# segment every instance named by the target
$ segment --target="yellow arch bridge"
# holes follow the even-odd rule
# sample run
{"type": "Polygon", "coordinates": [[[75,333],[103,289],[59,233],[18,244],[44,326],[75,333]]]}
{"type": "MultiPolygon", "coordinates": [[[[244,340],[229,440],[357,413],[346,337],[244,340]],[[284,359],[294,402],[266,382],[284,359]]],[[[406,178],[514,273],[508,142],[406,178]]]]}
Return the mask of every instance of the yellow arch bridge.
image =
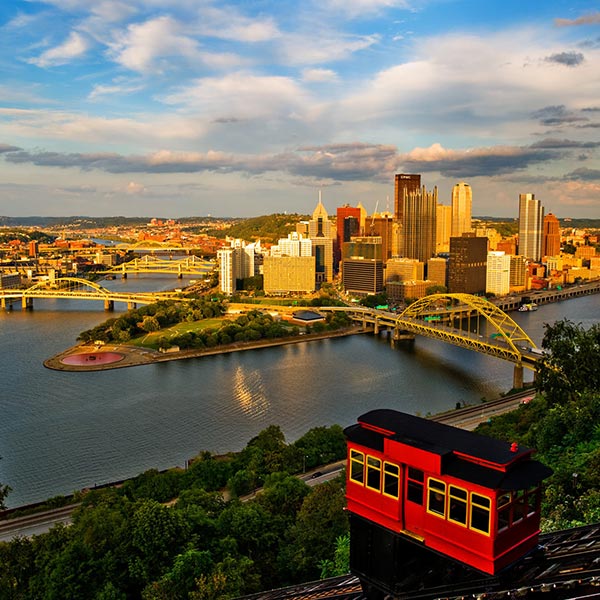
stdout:
{"type": "Polygon", "coordinates": [[[164,300],[181,298],[181,294],[173,292],[115,292],[108,290],[93,282],[77,278],[66,277],[38,283],[26,289],[0,289],[0,305],[2,309],[11,308],[14,301],[21,301],[23,310],[32,309],[34,298],[59,298],[78,299],[103,301],[105,310],[113,310],[115,302],[122,302],[127,304],[128,309],[135,308],[137,304],[149,304],[164,300]]]}
{"type": "Polygon", "coordinates": [[[119,274],[123,278],[127,278],[127,274],[145,274],[149,273],[168,274],[176,274],[179,279],[186,275],[205,276],[215,268],[215,262],[199,258],[193,255],[180,259],[173,260],[160,258],[151,255],[147,255],[141,258],[137,258],[102,272],[106,274],[119,274]]]}
{"type": "Polygon", "coordinates": [[[341,310],[347,312],[353,320],[362,323],[364,327],[372,327],[375,334],[383,330],[389,331],[393,340],[412,338],[416,335],[428,337],[509,361],[515,364],[514,370],[513,387],[518,388],[523,387],[523,367],[534,370],[541,355],[535,344],[521,327],[499,308],[486,299],[466,294],[433,294],[416,301],[399,314],[391,312],[361,307],[324,307],[319,310],[328,311],[341,310]],[[469,325],[468,329],[460,328],[466,319],[469,325]]]}

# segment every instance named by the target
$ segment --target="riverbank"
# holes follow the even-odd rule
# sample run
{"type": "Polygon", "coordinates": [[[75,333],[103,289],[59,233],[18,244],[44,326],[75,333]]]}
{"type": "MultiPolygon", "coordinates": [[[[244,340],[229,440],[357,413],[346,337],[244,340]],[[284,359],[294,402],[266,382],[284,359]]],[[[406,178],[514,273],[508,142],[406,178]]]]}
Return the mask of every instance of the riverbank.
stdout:
{"type": "Polygon", "coordinates": [[[363,333],[368,331],[359,325],[347,328],[317,333],[311,333],[281,338],[266,339],[249,342],[237,342],[212,348],[194,349],[163,353],[152,349],[122,344],[108,344],[98,347],[91,343],[76,345],[44,361],[44,366],[49,369],[60,371],[82,372],[87,371],[98,371],[122,368],[216,355],[249,350],[341,337],[363,333]],[[107,353],[121,355],[118,361],[112,362],[97,361],[88,359],[95,356],[100,358],[107,353]],[[86,356],[87,360],[69,364],[68,359],[79,356],[86,356]]]}

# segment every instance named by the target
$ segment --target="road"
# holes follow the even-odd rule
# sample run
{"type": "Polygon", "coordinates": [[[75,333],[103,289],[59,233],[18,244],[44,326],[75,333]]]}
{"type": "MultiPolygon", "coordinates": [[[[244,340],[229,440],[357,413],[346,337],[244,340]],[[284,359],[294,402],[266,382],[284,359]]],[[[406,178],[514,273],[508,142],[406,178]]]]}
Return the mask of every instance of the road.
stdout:
{"type": "Polygon", "coordinates": [[[80,504],[73,504],[67,506],[0,522],[0,542],[4,542],[9,541],[16,537],[31,537],[42,533],[46,533],[52,527],[60,523],[67,525],[71,524],[71,517],[73,512],[80,504]]]}
{"type": "MultiPolygon", "coordinates": [[[[432,417],[433,420],[469,430],[475,429],[478,424],[485,421],[494,416],[513,410],[529,398],[534,396],[534,390],[520,392],[495,400],[488,401],[479,405],[465,407],[432,417]]],[[[71,515],[80,504],[74,504],[63,507],[0,522],[0,542],[9,541],[16,537],[30,537],[49,531],[51,527],[60,523],[67,525],[71,524],[71,515]]],[[[345,461],[340,461],[307,473],[300,476],[310,487],[335,478],[339,475],[345,465],[345,461]]]]}

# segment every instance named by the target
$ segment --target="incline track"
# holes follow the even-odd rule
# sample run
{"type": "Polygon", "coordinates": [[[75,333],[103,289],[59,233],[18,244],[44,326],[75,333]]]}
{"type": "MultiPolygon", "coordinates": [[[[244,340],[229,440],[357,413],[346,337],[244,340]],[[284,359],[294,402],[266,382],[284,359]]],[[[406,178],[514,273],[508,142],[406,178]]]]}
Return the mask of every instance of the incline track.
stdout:
{"type": "MultiPolygon", "coordinates": [[[[476,573],[473,578],[451,585],[405,592],[392,599],[413,600],[484,598],[491,600],[513,598],[542,598],[551,600],[600,597],[600,523],[541,535],[539,548],[527,556],[501,576],[485,578],[476,573]]],[[[366,600],[357,577],[348,575],[260,593],[244,597],[244,600],[319,600],[323,599],[350,600],[366,600]]]]}

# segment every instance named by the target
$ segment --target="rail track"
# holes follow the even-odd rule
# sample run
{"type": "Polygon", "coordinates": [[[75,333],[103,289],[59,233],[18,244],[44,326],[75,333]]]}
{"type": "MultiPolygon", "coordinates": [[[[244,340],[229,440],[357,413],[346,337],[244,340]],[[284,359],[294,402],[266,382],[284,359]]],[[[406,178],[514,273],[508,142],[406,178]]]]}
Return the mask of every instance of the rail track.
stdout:
{"type": "MultiPolygon", "coordinates": [[[[600,598],[600,523],[541,535],[539,547],[506,572],[496,577],[483,577],[471,570],[461,569],[452,573],[452,577],[460,581],[452,584],[405,591],[391,597],[380,596],[388,600],[430,600],[439,599],[448,600],[485,599],[494,600],[520,598],[542,598],[550,600],[585,598],[600,598]]],[[[352,575],[347,575],[242,597],[245,600],[366,600],[358,578],[352,575]]],[[[436,572],[432,578],[439,581],[444,577],[436,572]]]]}

